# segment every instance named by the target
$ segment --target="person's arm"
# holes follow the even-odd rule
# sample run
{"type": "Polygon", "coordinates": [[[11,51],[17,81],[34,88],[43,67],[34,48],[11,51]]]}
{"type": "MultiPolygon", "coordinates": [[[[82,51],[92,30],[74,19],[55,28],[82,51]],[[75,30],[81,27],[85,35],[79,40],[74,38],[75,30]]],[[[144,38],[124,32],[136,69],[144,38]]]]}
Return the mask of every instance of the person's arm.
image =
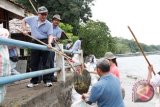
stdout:
{"type": "Polygon", "coordinates": [[[91,105],[91,104],[96,102],[100,97],[102,93],[101,88],[101,86],[98,86],[94,85],[91,90],[90,94],[83,94],[82,97],[83,101],[84,100],[89,97],[89,100],[85,102],[87,103],[91,105]]]}
{"type": "Polygon", "coordinates": [[[24,31],[22,31],[24,35],[27,35],[28,33],[26,23],[26,22],[23,18],[22,23],[22,30],[24,31]]]}
{"type": "Polygon", "coordinates": [[[52,48],[52,44],[54,40],[55,41],[56,38],[55,37],[53,34],[53,27],[51,22],[49,25],[49,28],[47,32],[48,38],[48,48],[52,48]]]}
{"type": "Polygon", "coordinates": [[[148,67],[148,74],[147,79],[149,82],[152,78],[153,67],[154,66],[150,65],[148,67]]]}
{"type": "Polygon", "coordinates": [[[57,34],[57,39],[56,37],[57,42],[61,37],[62,31],[59,27],[59,30],[57,34]]]}
{"type": "Polygon", "coordinates": [[[55,37],[53,35],[49,35],[48,38],[48,48],[52,48],[52,42],[55,41],[55,37]]]}
{"type": "Polygon", "coordinates": [[[27,24],[31,26],[33,22],[34,21],[36,21],[34,19],[38,16],[28,16],[30,17],[25,17],[22,21],[22,30],[24,31],[22,31],[24,35],[27,35],[28,34],[27,25],[27,24]]]}
{"type": "Polygon", "coordinates": [[[81,42],[80,40],[78,50],[81,50],[81,42]]]}

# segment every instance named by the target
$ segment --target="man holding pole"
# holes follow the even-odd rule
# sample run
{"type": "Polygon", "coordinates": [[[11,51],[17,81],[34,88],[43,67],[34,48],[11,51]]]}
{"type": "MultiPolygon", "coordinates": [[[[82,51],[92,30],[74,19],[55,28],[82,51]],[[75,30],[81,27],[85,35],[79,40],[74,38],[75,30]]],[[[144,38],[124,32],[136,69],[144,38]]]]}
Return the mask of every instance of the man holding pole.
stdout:
{"type": "MultiPolygon", "coordinates": [[[[53,41],[52,47],[53,46],[55,46],[55,43],[54,42],[56,42],[56,43],[58,46],[57,41],[61,38],[62,29],[59,27],[59,24],[61,20],[60,15],[59,14],[55,14],[52,19],[53,31],[53,36],[55,36],[55,41],[53,41]]],[[[55,52],[51,51],[50,54],[51,59],[50,57],[51,60],[50,63],[51,68],[54,68],[54,62],[55,56],[55,52]]],[[[54,73],[51,74],[54,76],[51,76],[52,80],[52,82],[56,82],[57,81],[54,75],[54,73]]]]}
{"type": "MultiPolygon", "coordinates": [[[[26,27],[26,23],[30,25],[31,30],[31,34],[34,38],[39,40],[47,44],[48,44],[48,48],[52,48],[52,44],[51,46],[52,41],[56,38],[53,35],[53,28],[51,23],[47,20],[48,12],[47,8],[43,6],[42,6],[38,8],[38,16],[32,16],[24,18],[22,21],[23,34],[26,35],[28,34],[26,27]]],[[[41,68],[44,69],[50,68],[50,63],[48,61],[50,54],[50,52],[49,51],[45,51],[37,50],[32,49],[31,52],[31,71],[35,71],[39,70],[39,63],[41,59],[42,61],[42,63],[41,68]]],[[[48,74],[43,76],[43,80],[47,87],[53,86],[52,85],[51,78],[51,74],[48,74]]],[[[38,85],[39,77],[33,77],[30,82],[27,86],[27,87],[31,88],[38,85]]],[[[31,42],[35,43],[40,44],[34,40],[31,42]]]]}

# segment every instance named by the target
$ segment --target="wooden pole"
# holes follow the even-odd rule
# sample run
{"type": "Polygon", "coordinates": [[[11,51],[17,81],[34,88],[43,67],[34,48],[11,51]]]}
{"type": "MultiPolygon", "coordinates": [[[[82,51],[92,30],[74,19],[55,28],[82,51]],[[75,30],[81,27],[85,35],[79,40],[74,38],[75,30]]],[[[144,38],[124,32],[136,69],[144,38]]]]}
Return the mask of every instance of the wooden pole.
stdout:
{"type": "Polygon", "coordinates": [[[31,0],[29,0],[29,1],[36,13],[38,13],[38,12],[34,6],[31,0]]]}
{"type": "MultiPolygon", "coordinates": [[[[62,52],[57,50],[52,47],[51,50],[59,54],[60,55],[64,56],[67,60],[68,64],[70,65],[74,72],[76,72],[76,69],[75,71],[74,67],[70,61],[71,60],[73,59],[71,58],[62,52]]],[[[47,44],[43,42],[38,39],[37,39],[32,36],[28,34],[25,36],[27,36],[33,39],[42,44],[46,46],[49,46],[47,44]]],[[[17,28],[18,31],[22,32],[22,31],[17,28]]]]}
{"type": "MultiPolygon", "coordinates": [[[[130,27],[128,25],[128,28],[135,40],[139,48],[143,55],[149,66],[151,66],[151,65],[145,54],[143,50],[136,37],[130,27]]],[[[155,74],[155,72],[153,71],[154,76],[155,74]]]]}

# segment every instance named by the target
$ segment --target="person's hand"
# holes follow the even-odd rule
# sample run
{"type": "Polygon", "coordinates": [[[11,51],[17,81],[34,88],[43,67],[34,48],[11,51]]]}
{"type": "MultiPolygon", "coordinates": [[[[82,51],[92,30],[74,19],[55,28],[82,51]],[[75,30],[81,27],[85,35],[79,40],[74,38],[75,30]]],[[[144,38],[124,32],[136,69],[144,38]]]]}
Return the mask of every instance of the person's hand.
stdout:
{"type": "Polygon", "coordinates": [[[28,31],[24,30],[23,33],[25,36],[28,35],[28,31]]]}
{"type": "Polygon", "coordinates": [[[85,100],[88,98],[89,98],[89,94],[88,93],[84,93],[83,95],[82,93],[82,99],[85,100]]]}
{"type": "Polygon", "coordinates": [[[53,40],[55,42],[57,42],[57,39],[54,35],[53,40]]]}
{"type": "Polygon", "coordinates": [[[50,49],[52,48],[52,44],[50,43],[46,46],[50,49]]]}
{"type": "Polygon", "coordinates": [[[154,66],[150,65],[148,66],[148,70],[150,73],[154,71],[153,68],[153,67],[154,66]]]}
{"type": "Polygon", "coordinates": [[[86,99],[84,94],[83,93],[81,98],[84,100],[86,99]]]}

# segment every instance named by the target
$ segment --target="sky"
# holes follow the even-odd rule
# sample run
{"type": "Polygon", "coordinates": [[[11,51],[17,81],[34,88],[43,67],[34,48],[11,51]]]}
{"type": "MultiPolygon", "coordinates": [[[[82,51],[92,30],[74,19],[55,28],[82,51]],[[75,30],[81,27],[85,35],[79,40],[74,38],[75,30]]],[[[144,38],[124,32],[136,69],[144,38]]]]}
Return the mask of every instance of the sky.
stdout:
{"type": "Polygon", "coordinates": [[[130,40],[134,38],[133,37],[128,29],[128,26],[130,26],[138,41],[139,42],[144,43],[148,45],[160,45],[160,0],[95,0],[94,4],[95,5],[91,7],[92,11],[92,19],[96,21],[97,20],[105,22],[106,24],[109,28],[113,37],[117,36],[118,37],[122,37],[130,40]]]}

